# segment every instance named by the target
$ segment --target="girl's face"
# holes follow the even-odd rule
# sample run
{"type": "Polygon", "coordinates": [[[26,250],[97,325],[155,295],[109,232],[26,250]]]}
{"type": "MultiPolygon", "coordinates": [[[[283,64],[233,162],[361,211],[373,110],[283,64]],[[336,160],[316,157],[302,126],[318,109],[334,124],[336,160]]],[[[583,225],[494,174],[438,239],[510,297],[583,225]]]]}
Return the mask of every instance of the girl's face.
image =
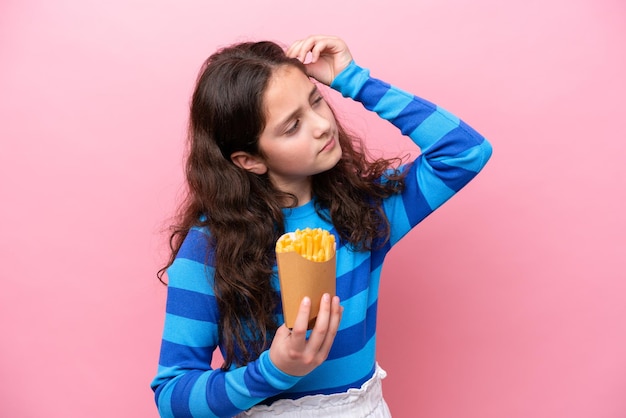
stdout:
{"type": "Polygon", "coordinates": [[[264,103],[266,115],[266,125],[259,139],[259,147],[263,156],[263,163],[273,184],[279,189],[296,195],[301,205],[311,199],[311,176],[328,170],[335,166],[342,156],[342,151],[339,142],[336,122],[330,108],[319,92],[316,85],[298,68],[286,65],[276,69],[264,94],[264,103]]]}

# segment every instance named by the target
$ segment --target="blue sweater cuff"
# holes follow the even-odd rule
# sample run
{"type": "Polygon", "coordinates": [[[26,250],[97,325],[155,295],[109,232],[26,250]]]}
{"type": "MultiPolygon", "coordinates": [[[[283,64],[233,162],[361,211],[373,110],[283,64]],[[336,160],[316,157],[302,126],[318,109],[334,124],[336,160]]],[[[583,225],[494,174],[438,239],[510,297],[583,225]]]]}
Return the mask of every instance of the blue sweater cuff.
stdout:
{"type": "Polygon", "coordinates": [[[364,84],[370,77],[370,71],[357,65],[353,59],[348,66],[343,71],[339,73],[331,83],[330,87],[341,93],[344,97],[355,98],[364,84]]]}

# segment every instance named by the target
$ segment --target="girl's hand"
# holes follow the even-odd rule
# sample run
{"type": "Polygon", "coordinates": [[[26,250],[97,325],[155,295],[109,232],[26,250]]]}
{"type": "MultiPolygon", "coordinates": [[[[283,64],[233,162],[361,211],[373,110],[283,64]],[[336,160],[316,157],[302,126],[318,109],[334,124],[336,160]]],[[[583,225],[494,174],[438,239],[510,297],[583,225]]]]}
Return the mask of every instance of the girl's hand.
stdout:
{"type": "Polygon", "coordinates": [[[326,360],[336,335],[343,310],[339,303],[338,296],[331,298],[327,293],[322,298],[319,312],[314,326],[308,339],[306,338],[309,314],[311,307],[311,300],[305,297],[301,303],[292,331],[288,329],[285,324],[278,328],[270,348],[270,358],[275,366],[285,373],[294,376],[303,376],[309,373],[326,360]]]}
{"type": "Polygon", "coordinates": [[[345,42],[339,38],[330,36],[316,35],[295,42],[286,50],[286,55],[293,58],[296,58],[305,63],[306,71],[308,75],[314,78],[323,84],[330,85],[334,79],[336,75],[346,68],[353,58],[345,42]],[[309,61],[305,61],[308,53],[312,54],[309,61]]]}

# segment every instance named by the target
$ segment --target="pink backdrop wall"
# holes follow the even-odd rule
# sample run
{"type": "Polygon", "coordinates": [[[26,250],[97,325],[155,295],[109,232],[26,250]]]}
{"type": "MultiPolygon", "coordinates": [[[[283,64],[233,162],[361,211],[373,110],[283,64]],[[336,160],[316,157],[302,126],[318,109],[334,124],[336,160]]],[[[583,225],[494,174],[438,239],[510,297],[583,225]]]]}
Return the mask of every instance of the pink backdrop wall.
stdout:
{"type": "MultiPolygon", "coordinates": [[[[389,373],[384,389],[395,417],[539,418],[566,417],[618,418],[626,416],[626,225],[625,104],[626,86],[626,7],[621,0],[532,0],[520,3],[489,0],[299,2],[287,1],[126,1],[94,2],[59,0],[53,2],[4,0],[0,6],[0,287],[0,417],[156,417],[149,385],[156,368],[166,292],[153,275],[165,256],[163,228],[180,190],[187,102],[199,64],[217,47],[237,40],[266,38],[288,42],[311,33],[332,33],[346,38],[357,60],[382,78],[440,104],[467,120],[490,139],[495,149],[493,160],[471,185],[408,236],[388,259],[381,291],[379,330],[379,360],[389,373]]],[[[342,111],[376,148],[392,134],[400,151],[405,145],[396,133],[356,107],[341,104],[342,111]]]]}

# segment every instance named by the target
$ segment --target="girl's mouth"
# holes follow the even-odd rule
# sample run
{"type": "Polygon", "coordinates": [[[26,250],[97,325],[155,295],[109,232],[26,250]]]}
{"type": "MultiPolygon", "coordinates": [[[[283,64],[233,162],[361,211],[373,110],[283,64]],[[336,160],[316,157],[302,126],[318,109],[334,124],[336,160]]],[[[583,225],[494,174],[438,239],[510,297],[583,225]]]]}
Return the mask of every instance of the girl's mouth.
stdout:
{"type": "Polygon", "coordinates": [[[320,151],[320,153],[323,152],[327,151],[333,148],[335,148],[334,147],[336,143],[335,137],[333,135],[320,151]]]}

